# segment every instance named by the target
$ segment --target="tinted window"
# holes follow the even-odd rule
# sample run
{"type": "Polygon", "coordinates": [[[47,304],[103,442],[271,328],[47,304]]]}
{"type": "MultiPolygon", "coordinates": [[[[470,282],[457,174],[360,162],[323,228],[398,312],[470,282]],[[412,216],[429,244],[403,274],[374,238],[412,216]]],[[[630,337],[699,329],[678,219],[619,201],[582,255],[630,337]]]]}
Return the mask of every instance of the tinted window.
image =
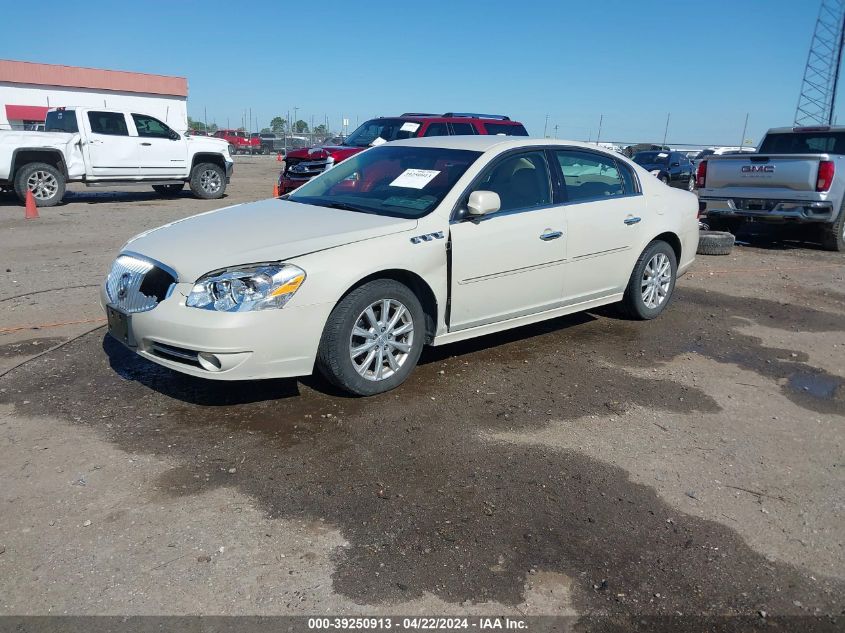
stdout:
{"type": "Polygon", "coordinates": [[[407,121],[400,119],[373,119],[363,124],[352,133],[346,140],[345,145],[360,147],[367,147],[373,144],[377,145],[385,142],[415,137],[421,125],[419,122],[407,121]]]}
{"type": "Polygon", "coordinates": [[[665,152],[655,151],[647,151],[645,152],[639,152],[633,156],[633,161],[640,165],[664,165],[668,163],[669,158],[669,154],[665,152]]]}
{"type": "Polygon", "coordinates": [[[838,154],[845,154],[845,132],[816,132],[814,133],[784,133],[768,134],[764,139],[759,151],[762,153],[781,154],[829,153],[838,154]]]}
{"type": "Polygon", "coordinates": [[[423,135],[427,137],[436,136],[445,136],[449,135],[448,127],[446,123],[431,123],[426,129],[423,135]]]}
{"type": "Polygon", "coordinates": [[[551,201],[551,191],[547,165],[544,152],[538,151],[510,156],[501,160],[489,168],[474,189],[497,192],[501,201],[500,211],[514,210],[549,205],[551,201]]]}
{"type": "Polygon", "coordinates": [[[92,132],[97,134],[112,135],[128,136],[128,130],[124,115],[120,113],[89,111],[88,116],[92,132]]]}
{"type": "Polygon", "coordinates": [[[383,146],[360,153],[346,160],[300,187],[289,197],[293,201],[357,212],[408,218],[420,218],[434,209],[442,200],[468,168],[480,156],[480,152],[422,147],[383,146]]]}
{"type": "Polygon", "coordinates": [[[563,150],[556,153],[565,181],[567,198],[571,202],[623,195],[625,191],[624,185],[615,160],[611,157],[589,152],[573,150],[563,150]]]}
{"type": "Polygon", "coordinates": [[[620,161],[616,161],[621,174],[624,186],[624,193],[628,195],[634,194],[640,192],[639,183],[630,167],[629,167],[620,161]]]}
{"type": "Polygon", "coordinates": [[[45,124],[45,131],[50,132],[59,132],[78,133],[78,129],[77,120],[75,111],[51,111],[47,113],[45,124]]]}
{"type": "Polygon", "coordinates": [[[476,133],[474,128],[472,124],[468,123],[456,123],[451,123],[452,131],[453,135],[473,135],[476,133]]]}
{"type": "Polygon", "coordinates": [[[520,124],[504,124],[485,122],[484,125],[489,135],[527,136],[529,136],[525,128],[520,124]]]}
{"type": "Polygon", "coordinates": [[[170,128],[160,121],[147,115],[131,114],[138,133],[139,137],[164,138],[170,138],[172,132],[170,128]]]}

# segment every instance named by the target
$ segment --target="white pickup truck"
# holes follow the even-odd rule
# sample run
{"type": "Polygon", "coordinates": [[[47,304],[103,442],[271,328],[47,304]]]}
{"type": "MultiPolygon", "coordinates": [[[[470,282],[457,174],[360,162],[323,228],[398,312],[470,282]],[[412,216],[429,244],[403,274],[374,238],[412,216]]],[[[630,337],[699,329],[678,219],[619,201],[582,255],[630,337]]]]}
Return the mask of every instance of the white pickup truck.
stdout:
{"type": "Polygon", "coordinates": [[[20,199],[25,200],[27,189],[31,190],[38,206],[53,206],[63,199],[67,182],[80,182],[88,186],[107,186],[147,183],[162,195],[174,195],[183,189],[187,182],[196,197],[211,199],[223,197],[234,165],[226,142],[219,139],[180,134],[152,116],[135,112],[90,108],[58,108],[48,111],[44,132],[24,131],[0,131],[0,188],[13,188],[20,199]]]}
{"type": "Polygon", "coordinates": [[[706,212],[708,225],[712,229],[736,232],[743,222],[768,222],[811,227],[825,249],[845,252],[845,127],[818,126],[814,127],[770,128],[755,154],[710,156],[700,162],[697,169],[700,206],[706,212]]]}

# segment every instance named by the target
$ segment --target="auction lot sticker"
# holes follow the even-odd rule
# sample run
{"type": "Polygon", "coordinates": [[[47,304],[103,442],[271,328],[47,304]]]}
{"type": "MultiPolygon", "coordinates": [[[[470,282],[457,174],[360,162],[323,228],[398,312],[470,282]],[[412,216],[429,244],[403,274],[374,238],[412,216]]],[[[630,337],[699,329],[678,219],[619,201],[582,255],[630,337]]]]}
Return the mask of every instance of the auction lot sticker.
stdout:
{"type": "Polygon", "coordinates": [[[407,169],[394,180],[390,184],[390,186],[411,188],[418,189],[422,189],[441,172],[437,170],[413,169],[407,169]]]}

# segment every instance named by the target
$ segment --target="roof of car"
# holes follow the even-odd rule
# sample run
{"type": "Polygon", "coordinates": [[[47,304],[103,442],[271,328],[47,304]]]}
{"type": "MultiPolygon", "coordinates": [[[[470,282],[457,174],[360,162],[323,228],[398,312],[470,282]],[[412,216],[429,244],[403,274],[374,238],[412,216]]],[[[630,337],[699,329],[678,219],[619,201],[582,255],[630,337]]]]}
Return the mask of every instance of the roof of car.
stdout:
{"type": "Polygon", "coordinates": [[[463,149],[484,152],[495,148],[504,150],[514,148],[537,146],[556,146],[579,147],[606,152],[611,151],[594,144],[576,141],[518,136],[490,135],[459,135],[457,136],[442,136],[414,138],[393,141],[391,145],[426,147],[433,147],[447,149],[463,149]]]}

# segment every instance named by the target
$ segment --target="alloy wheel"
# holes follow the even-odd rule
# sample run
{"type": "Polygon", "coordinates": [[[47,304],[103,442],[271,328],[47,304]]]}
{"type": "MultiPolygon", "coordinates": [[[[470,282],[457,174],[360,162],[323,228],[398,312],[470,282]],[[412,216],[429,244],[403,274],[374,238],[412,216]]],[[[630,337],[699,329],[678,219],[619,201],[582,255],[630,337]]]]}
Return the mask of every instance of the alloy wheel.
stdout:
{"type": "Polygon", "coordinates": [[[54,175],[46,171],[39,170],[32,173],[27,180],[27,186],[35,198],[41,200],[48,200],[55,196],[58,190],[58,181],[54,175]]]}
{"type": "Polygon", "coordinates": [[[210,194],[216,193],[222,187],[222,182],[219,174],[216,170],[208,169],[203,171],[200,177],[200,187],[206,192],[210,194]]]}
{"type": "Polygon", "coordinates": [[[647,308],[652,309],[659,307],[667,298],[672,279],[671,263],[667,255],[663,253],[656,253],[648,262],[644,269],[641,281],[641,290],[643,302],[647,308]]]}
{"type": "Polygon", "coordinates": [[[414,341],[414,323],[410,312],[404,304],[394,299],[382,299],[369,305],[356,320],[350,337],[349,350],[350,358],[357,373],[368,381],[379,381],[387,379],[394,375],[408,359],[414,341]]]}

